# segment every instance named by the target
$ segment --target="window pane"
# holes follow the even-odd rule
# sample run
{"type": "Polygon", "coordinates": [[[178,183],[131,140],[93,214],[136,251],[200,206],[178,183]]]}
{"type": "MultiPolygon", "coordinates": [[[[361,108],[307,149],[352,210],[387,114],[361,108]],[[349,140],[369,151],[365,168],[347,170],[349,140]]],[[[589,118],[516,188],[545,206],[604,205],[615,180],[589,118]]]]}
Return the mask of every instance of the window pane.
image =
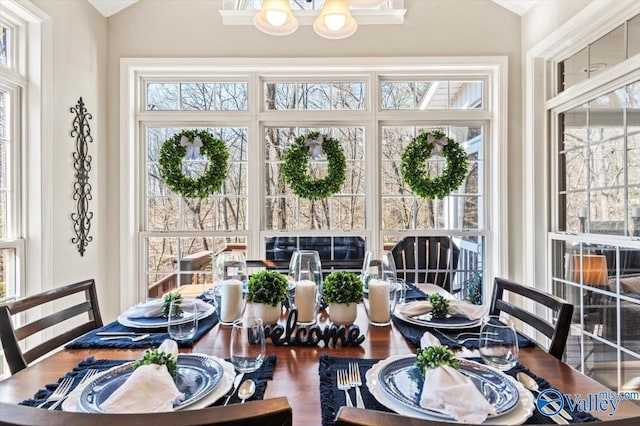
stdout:
{"type": "Polygon", "coordinates": [[[11,33],[11,29],[1,24],[0,25],[0,65],[6,66],[10,66],[10,53],[9,48],[10,50],[11,33]]]}
{"type": "MultiPolygon", "coordinates": [[[[466,228],[477,229],[483,225],[480,215],[483,189],[481,185],[483,163],[482,159],[483,145],[482,128],[477,126],[444,126],[439,128],[464,147],[468,155],[468,169],[467,176],[460,187],[442,200],[421,198],[413,195],[413,191],[404,181],[400,171],[401,156],[413,137],[424,131],[436,129],[410,126],[404,127],[382,127],[381,161],[382,185],[382,229],[459,229],[466,228]]],[[[427,161],[427,177],[434,178],[441,175],[446,165],[446,158],[433,154],[427,161]]]]}
{"type": "Polygon", "coordinates": [[[623,24],[609,33],[593,43],[590,47],[589,56],[589,77],[593,77],[605,69],[613,66],[625,60],[626,59],[625,38],[625,30],[623,24]]]}
{"type": "Polygon", "coordinates": [[[15,270],[16,272],[16,250],[12,248],[7,248],[3,249],[0,249],[0,300],[7,297],[17,296],[15,270]]]}
{"type": "Polygon", "coordinates": [[[307,237],[285,236],[277,236],[265,238],[266,256],[266,260],[285,261],[289,261],[294,251],[299,250],[317,250],[321,260],[355,260],[364,259],[366,248],[365,238],[358,236],[319,236],[307,237]]]}
{"type": "Polygon", "coordinates": [[[213,282],[212,277],[212,259],[217,253],[227,250],[235,250],[246,251],[246,237],[236,236],[232,237],[175,237],[147,238],[145,242],[146,248],[145,252],[147,260],[147,281],[149,297],[159,297],[163,294],[180,286],[196,284],[204,285],[204,288],[211,286],[213,282]]]}
{"type": "Polygon", "coordinates": [[[10,118],[9,114],[11,110],[11,99],[8,91],[0,90],[0,238],[5,238],[10,237],[11,232],[9,220],[10,200],[10,188],[9,183],[10,169],[11,165],[9,132],[10,118]]]}
{"type": "Polygon", "coordinates": [[[149,83],[147,86],[147,110],[179,110],[179,85],[176,83],[149,83]]]}
{"type": "Polygon", "coordinates": [[[286,83],[274,83],[266,82],[264,86],[264,104],[266,110],[365,110],[365,103],[364,82],[308,82],[286,83]]]}
{"type": "Polygon", "coordinates": [[[213,110],[222,111],[239,111],[247,109],[247,83],[239,82],[200,82],[188,83],[166,82],[168,83],[147,83],[147,110],[161,110],[208,111],[213,110]]]}
{"type": "MultiPolygon", "coordinates": [[[[265,155],[266,159],[265,194],[265,220],[267,229],[340,229],[347,230],[365,228],[364,198],[365,194],[364,175],[364,148],[363,129],[354,127],[337,127],[321,129],[303,128],[281,128],[267,127],[265,131],[265,155]],[[347,161],[346,180],[340,192],[326,199],[310,200],[296,197],[286,183],[281,170],[286,150],[294,141],[297,136],[306,134],[314,130],[321,132],[339,140],[347,161]]],[[[327,174],[328,162],[324,159],[309,161],[307,172],[316,179],[323,179],[327,174]]]]}
{"type": "MultiPolygon", "coordinates": [[[[164,142],[183,129],[173,128],[149,128],[147,134],[147,173],[147,229],[152,230],[177,231],[182,230],[247,230],[247,205],[246,201],[248,190],[247,147],[248,141],[246,128],[225,128],[207,129],[213,134],[226,142],[229,155],[227,176],[220,190],[204,199],[194,198],[187,199],[172,191],[164,181],[158,161],[160,150],[164,142]]],[[[183,160],[183,174],[197,180],[209,167],[216,167],[202,154],[197,160],[183,160]]]]}
{"type": "Polygon", "coordinates": [[[381,108],[394,110],[413,109],[423,110],[436,109],[470,109],[483,107],[483,81],[429,81],[384,81],[380,83],[381,101],[381,108]]]}
{"type": "Polygon", "coordinates": [[[585,48],[563,61],[559,65],[559,77],[561,82],[559,89],[560,92],[588,78],[589,53],[588,48],[585,48]]]}
{"type": "Polygon", "coordinates": [[[627,38],[628,42],[627,57],[629,58],[639,53],[640,53],[640,14],[634,18],[628,21],[628,34],[627,38]]]}

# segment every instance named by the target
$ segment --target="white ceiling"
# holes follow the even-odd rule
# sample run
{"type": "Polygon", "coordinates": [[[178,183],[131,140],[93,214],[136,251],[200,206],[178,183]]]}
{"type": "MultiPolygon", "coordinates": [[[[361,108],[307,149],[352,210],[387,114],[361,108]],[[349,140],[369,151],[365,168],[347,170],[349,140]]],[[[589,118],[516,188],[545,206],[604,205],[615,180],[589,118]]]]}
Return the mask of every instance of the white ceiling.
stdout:
{"type": "MultiPolygon", "coordinates": [[[[132,4],[137,2],[139,0],[88,0],[103,16],[107,17],[119,12],[132,4]]],[[[491,0],[496,3],[521,16],[525,14],[538,0],[491,0]]]]}

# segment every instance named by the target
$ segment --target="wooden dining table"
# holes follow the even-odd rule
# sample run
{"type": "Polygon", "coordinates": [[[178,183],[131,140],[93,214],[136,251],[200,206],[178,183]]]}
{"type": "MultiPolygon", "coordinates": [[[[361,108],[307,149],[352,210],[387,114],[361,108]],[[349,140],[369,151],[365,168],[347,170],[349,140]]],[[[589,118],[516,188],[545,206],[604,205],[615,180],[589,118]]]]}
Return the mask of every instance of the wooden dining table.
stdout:
{"type": "MultiPolygon", "coordinates": [[[[357,358],[384,358],[394,355],[415,353],[414,348],[393,325],[380,327],[369,326],[364,308],[360,306],[356,324],[366,339],[361,345],[334,348],[303,346],[276,346],[268,341],[266,354],[276,354],[277,361],[273,379],[268,384],[264,398],[287,397],[292,408],[294,425],[321,425],[318,361],[323,352],[333,356],[357,358]]],[[[31,397],[46,384],[54,383],[84,359],[91,356],[97,359],[138,359],[143,350],[115,349],[63,349],[31,365],[27,368],[0,382],[0,401],[17,403],[31,397]]],[[[536,347],[522,348],[519,355],[519,361],[536,375],[546,378],[552,386],[564,393],[579,393],[583,395],[608,390],[607,388],[536,347]]],[[[229,358],[230,327],[218,324],[191,348],[182,348],[181,352],[196,352],[229,358]]],[[[640,416],[640,406],[625,400],[620,405],[614,418],[640,416]]],[[[321,312],[319,324],[322,328],[328,324],[328,317],[321,312]]],[[[611,419],[606,413],[591,413],[604,420],[611,419]]]]}

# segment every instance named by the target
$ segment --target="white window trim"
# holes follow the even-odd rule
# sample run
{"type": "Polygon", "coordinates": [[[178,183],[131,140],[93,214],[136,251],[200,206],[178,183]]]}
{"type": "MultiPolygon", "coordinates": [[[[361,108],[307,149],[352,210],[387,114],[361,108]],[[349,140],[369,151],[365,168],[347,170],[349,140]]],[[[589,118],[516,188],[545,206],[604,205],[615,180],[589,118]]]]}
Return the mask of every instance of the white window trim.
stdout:
{"type": "Polygon", "coordinates": [[[640,13],[640,4],[635,0],[602,0],[592,2],[561,27],[527,52],[525,59],[525,110],[523,163],[525,177],[523,186],[525,203],[523,211],[524,234],[524,262],[523,266],[525,283],[533,283],[542,290],[550,291],[551,281],[546,278],[551,276],[550,248],[548,244],[548,231],[553,229],[549,214],[554,205],[549,193],[554,171],[553,166],[548,160],[551,154],[553,135],[548,135],[549,120],[553,118],[547,116],[547,108],[553,107],[576,92],[589,92],[603,86],[601,81],[611,80],[613,74],[622,78],[633,70],[633,59],[614,66],[595,77],[579,83],[559,95],[550,91],[557,86],[556,82],[551,80],[552,68],[561,60],[620,25],[622,21],[640,13]],[[555,96],[553,102],[548,100],[555,96]]]}
{"type": "MultiPolygon", "coordinates": [[[[490,108],[490,114],[483,110],[477,114],[489,117],[494,128],[488,130],[487,164],[493,165],[487,169],[484,192],[487,208],[490,202],[491,218],[485,211],[486,229],[491,231],[485,240],[486,247],[493,253],[492,260],[484,265],[488,284],[493,276],[506,276],[508,232],[496,232],[507,224],[507,194],[504,184],[507,180],[508,86],[508,66],[506,57],[403,57],[397,58],[273,58],[267,59],[245,58],[218,58],[214,59],[192,58],[159,59],[149,58],[121,58],[120,73],[120,260],[120,310],[146,299],[146,287],[142,285],[141,256],[139,234],[144,218],[140,183],[144,181],[143,170],[138,166],[143,150],[138,122],[142,115],[135,108],[142,95],[138,91],[138,80],[146,75],[163,73],[181,75],[190,73],[215,74],[235,73],[252,75],[252,83],[260,83],[259,77],[292,73],[296,75],[341,74],[364,72],[375,77],[386,73],[421,74],[473,74],[489,76],[490,86],[486,88],[486,101],[490,108]]],[[[382,118],[375,105],[368,105],[375,110],[363,118],[363,126],[374,134],[379,134],[375,124],[382,118]]],[[[259,115],[250,117],[249,136],[259,135],[258,121],[268,123],[270,113],[257,110],[259,115]]],[[[379,200],[379,186],[367,179],[367,190],[373,197],[367,197],[367,211],[372,212],[371,199],[379,200]]],[[[372,223],[367,215],[368,227],[376,231],[370,236],[373,247],[379,246],[379,224],[372,223]]],[[[262,102],[255,90],[249,93],[249,105],[257,106],[262,102]]],[[[259,237],[265,232],[253,232],[249,243],[259,248],[259,237]]],[[[447,120],[452,118],[451,112],[443,111],[429,118],[447,120]]],[[[371,99],[378,99],[374,83],[368,82],[371,99]]],[[[339,117],[335,110],[317,115],[339,117]]],[[[365,164],[377,164],[376,159],[368,156],[365,164]]],[[[261,212],[256,211],[250,220],[260,219],[261,212]]],[[[259,194],[250,195],[250,201],[259,198],[259,194]]],[[[319,119],[314,111],[309,120],[319,119]]],[[[208,113],[202,113],[202,120],[209,119],[208,113]]]]}

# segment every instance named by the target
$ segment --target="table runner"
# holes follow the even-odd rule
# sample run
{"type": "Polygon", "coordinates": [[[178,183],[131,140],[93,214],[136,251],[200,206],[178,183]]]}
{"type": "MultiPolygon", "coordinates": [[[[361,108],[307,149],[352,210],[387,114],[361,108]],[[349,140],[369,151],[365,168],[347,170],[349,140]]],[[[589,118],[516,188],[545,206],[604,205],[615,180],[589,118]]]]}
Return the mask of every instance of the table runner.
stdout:
{"type": "MultiPolygon", "coordinates": [[[[94,330],[80,337],[65,345],[66,349],[110,348],[133,349],[142,348],[157,347],[161,345],[164,340],[170,338],[166,328],[133,328],[124,326],[116,321],[114,321],[102,327],[94,330]],[[134,342],[128,339],[101,340],[101,336],[96,335],[99,332],[124,332],[149,333],[150,336],[140,341],[134,342]]],[[[219,320],[216,311],[213,314],[198,321],[198,328],[192,340],[177,341],[179,347],[192,347],[195,341],[199,340],[203,336],[217,324],[219,320]]]]}
{"type": "MultiPolygon", "coordinates": [[[[454,329],[440,330],[408,323],[392,315],[392,320],[396,329],[417,348],[420,344],[420,340],[424,333],[428,331],[438,338],[441,344],[447,346],[451,349],[458,349],[463,346],[469,349],[477,349],[479,346],[479,340],[470,340],[461,345],[444,336],[455,336],[459,333],[464,332],[475,333],[479,333],[480,327],[461,329],[454,329]]],[[[537,345],[534,341],[518,333],[518,344],[520,348],[525,347],[531,347],[537,345]]]]}
{"type": "MultiPolygon", "coordinates": [[[[348,368],[349,362],[357,362],[360,368],[361,377],[363,384],[360,389],[366,408],[380,411],[391,412],[393,411],[380,404],[368,390],[365,377],[367,371],[381,359],[365,359],[334,357],[325,353],[321,355],[319,362],[320,390],[322,417],[322,425],[331,426],[335,423],[335,418],[340,407],[346,405],[344,391],[338,389],[336,385],[336,370],[348,368]]],[[[523,366],[519,362],[515,367],[505,373],[515,378],[517,372],[524,372],[534,378],[542,389],[551,388],[550,384],[544,379],[537,376],[523,366]]],[[[600,420],[590,414],[577,411],[571,412],[565,404],[565,408],[573,417],[572,423],[596,422],[600,420]]],[[[551,418],[541,414],[534,406],[534,413],[524,424],[555,424],[551,418]]],[[[351,389],[350,394],[351,400],[355,402],[355,390],[351,389]]],[[[470,359],[481,363],[481,359],[470,359]]]]}
{"type": "MultiPolygon", "coordinates": [[[[100,371],[104,371],[116,366],[129,362],[131,360],[118,360],[96,359],[93,357],[88,357],[67,373],[62,377],[58,379],[57,383],[47,384],[44,388],[37,391],[32,398],[23,401],[18,405],[36,406],[45,401],[58,386],[61,381],[67,377],[74,377],[74,382],[70,390],[72,390],[77,386],[89,369],[96,369],[100,371]]],[[[274,370],[277,359],[275,354],[271,354],[270,356],[266,357],[260,369],[252,373],[246,373],[243,380],[250,378],[256,383],[256,390],[254,395],[250,400],[263,400],[267,385],[268,380],[273,378],[274,370]]],[[[230,400],[228,404],[241,402],[235,392],[233,396],[230,400]]],[[[226,399],[226,395],[211,405],[211,406],[222,405],[226,399]]],[[[50,404],[47,404],[42,408],[46,409],[50,404]]],[[[56,410],[61,410],[61,406],[57,406],[56,410]]]]}

